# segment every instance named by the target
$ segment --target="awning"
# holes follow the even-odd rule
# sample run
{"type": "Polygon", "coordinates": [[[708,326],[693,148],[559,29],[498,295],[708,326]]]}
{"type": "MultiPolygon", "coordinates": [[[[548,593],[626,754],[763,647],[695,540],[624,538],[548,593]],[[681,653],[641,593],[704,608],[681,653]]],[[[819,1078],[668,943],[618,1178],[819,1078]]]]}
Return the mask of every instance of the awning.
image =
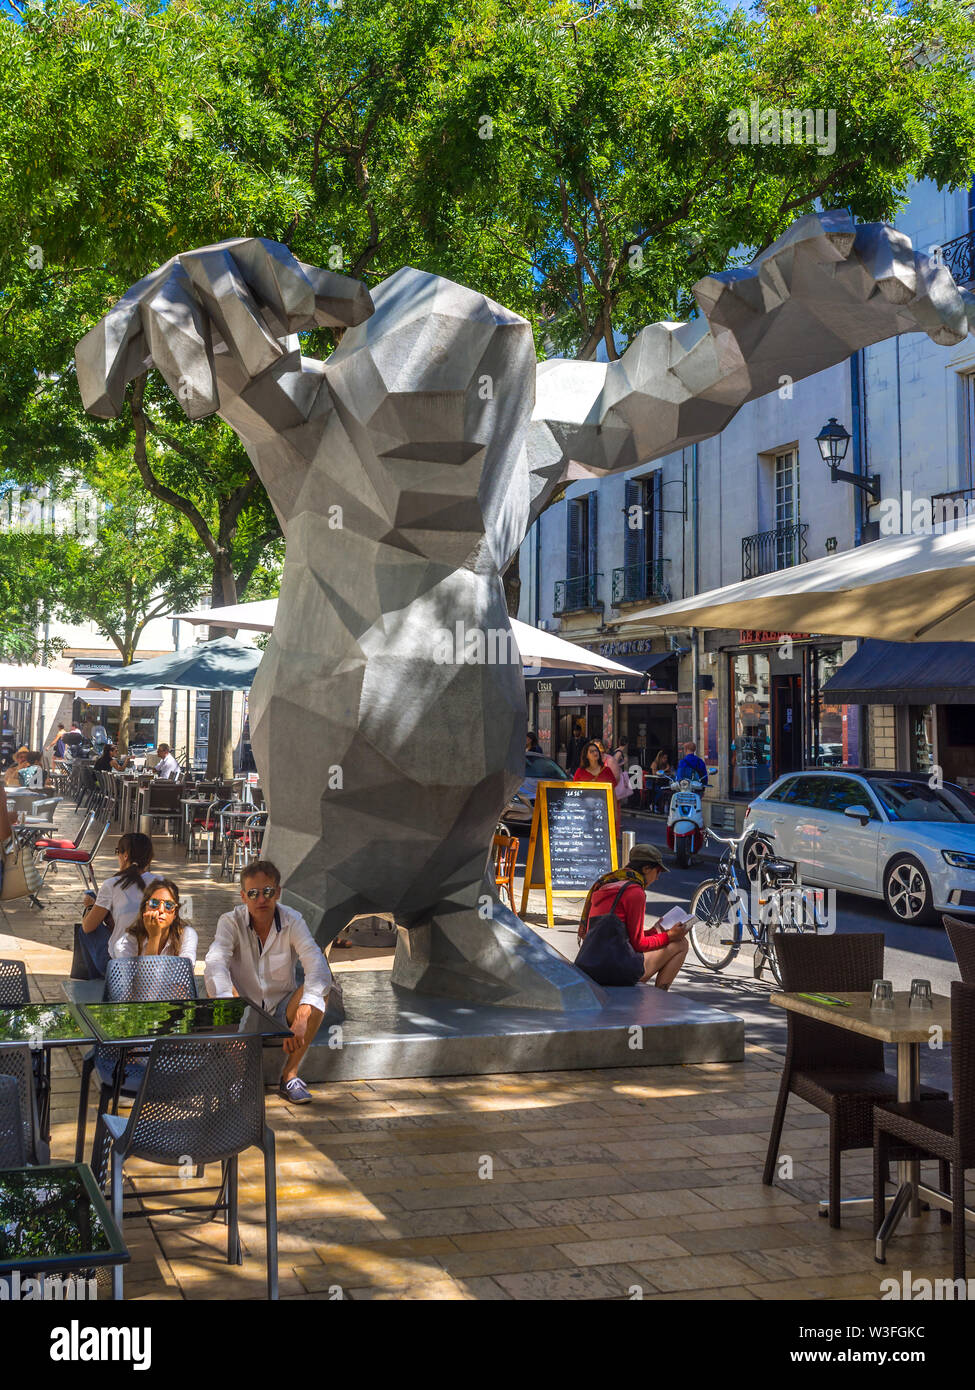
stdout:
{"type": "MultiPolygon", "coordinates": [[[[115,709],[120,707],[121,692],[87,689],[79,692],[79,698],[92,707],[97,708],[115,709]]],[[[158,708],[163,702],[163,691],[156,689],[132,690],[132,708],[158,708]]]]}
{"type": "Polygon", "coordinates": [[[975,703],[975,645],[967,642],[897,643],[869,639],[822,687],[821,698],[831,703],[858,704],[938,704],[975,703]]]}
{"type": "Polygon", "coordinates": [[[530,694],[538,694],[564,691],[575,687],[576,675],[555,668],[543,669],[531,677],[526,675],[524,679],[526,692],[530,694]]]}

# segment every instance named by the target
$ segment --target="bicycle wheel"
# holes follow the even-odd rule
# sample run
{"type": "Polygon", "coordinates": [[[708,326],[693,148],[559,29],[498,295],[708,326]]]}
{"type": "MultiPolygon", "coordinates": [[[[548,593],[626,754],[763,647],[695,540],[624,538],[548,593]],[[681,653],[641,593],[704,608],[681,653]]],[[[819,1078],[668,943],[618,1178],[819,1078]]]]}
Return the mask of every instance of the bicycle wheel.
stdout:
{"type": "Polygon", "coordinates": [[[724,969],[736,955],[740,947],[742,931],[741,911],[736,892],[730,889],[723,880],[707,880],[699,886],[692,898],[690,908],[693,915],[698,919],[690,933],[691,944],[698,959],[707,968],[717,971],[724,969]]]}

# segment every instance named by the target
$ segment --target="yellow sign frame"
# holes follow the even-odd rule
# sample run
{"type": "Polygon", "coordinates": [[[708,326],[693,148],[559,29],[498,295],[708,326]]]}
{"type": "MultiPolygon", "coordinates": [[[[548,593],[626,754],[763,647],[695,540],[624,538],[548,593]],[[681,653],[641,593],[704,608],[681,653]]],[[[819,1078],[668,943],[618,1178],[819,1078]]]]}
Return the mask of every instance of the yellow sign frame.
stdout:
{"type": "MultiPolygon", "coordinates": [[[[553,897],[579,897],[579,889],[552,889],[549,832],[547,812],[547,792],[549,788],[566,789],[566,782],[554,781],[540,781],[537,786],[527,854],[520,916],[525,916],[531,886],[544,886],[546,902],[546,919],[548,928],[554,927],[553,897]],[[543,885],[532,885],[536,856],[540,851],[543,885]]],[[[579,782],[574,789],[597,794],[605,794],[607,799],[610,842],[611,869],[615,871],[619,866],[615,787],[608,782],[579,782]]]]}

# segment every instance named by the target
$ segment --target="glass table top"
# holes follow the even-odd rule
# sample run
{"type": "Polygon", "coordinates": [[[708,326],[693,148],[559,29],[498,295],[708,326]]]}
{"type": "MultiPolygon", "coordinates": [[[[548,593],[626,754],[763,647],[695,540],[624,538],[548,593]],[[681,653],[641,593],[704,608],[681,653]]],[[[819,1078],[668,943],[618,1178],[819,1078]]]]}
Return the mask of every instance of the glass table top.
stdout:
{"type": "Polygon", "coordinates": [[[73,1009],[67,1004],[34,1004],[10,1009],[0,1008],[0,1044],[32,1044],[36,1046],[47,1044],[91,1043],[94,1039],[90,1028],[85,1026],[73,1009]]]}
{"type": "Polygon", "coordinates": [[[72,1164],[0,1170],[0,1269],[50,1268],[58,1263],[78,1267],[129,1260],[129,1253],[86,1164],[72,1164]]]}
{"type": "Polygon", "coordinates": [[[291,1031],[243,998],[153,1002],[79,1003],[77,1007],[80,1014],[91,1026],[99,1040],[107,1042],[150,1042],[158,1038],[241,1036],[285,1037],[291,1031]]]}

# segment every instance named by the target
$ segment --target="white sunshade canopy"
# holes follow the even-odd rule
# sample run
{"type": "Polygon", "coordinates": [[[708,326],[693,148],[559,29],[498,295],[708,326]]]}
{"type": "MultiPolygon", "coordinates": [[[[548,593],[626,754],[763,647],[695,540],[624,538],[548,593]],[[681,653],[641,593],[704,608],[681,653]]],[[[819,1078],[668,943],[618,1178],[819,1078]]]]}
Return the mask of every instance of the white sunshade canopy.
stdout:
{"type": "Polygon", "coordinates": [[[88,685],[88,678],[77,676],[69,672],[33,665],[19,665],[0,663],[0,689],[8,692],[23,691],[62,693],[74,693],[85,690],[88,685]]]}
{"type": "MultiPolygon", "coordinates": [[[[592,671],[631,675],[636,673],[630,668],[588,651],[553,634],[511,618],[510,625],[526,668],[560,669],[570,671],[592,671]]],[[[180,620],[196,624],[208,624],[261,631],[270,631],[274,628],[278,599],[271,599],[176,615],[180,620]]]]}
{"type": "Polygon", "coordinates": [[[896,642],[975,641],[975,520],[938,534],[889,536],[855,549],[632,614],[630,621],[643,621],[663,627],[721,628],[876,638],[896,642]]]}

